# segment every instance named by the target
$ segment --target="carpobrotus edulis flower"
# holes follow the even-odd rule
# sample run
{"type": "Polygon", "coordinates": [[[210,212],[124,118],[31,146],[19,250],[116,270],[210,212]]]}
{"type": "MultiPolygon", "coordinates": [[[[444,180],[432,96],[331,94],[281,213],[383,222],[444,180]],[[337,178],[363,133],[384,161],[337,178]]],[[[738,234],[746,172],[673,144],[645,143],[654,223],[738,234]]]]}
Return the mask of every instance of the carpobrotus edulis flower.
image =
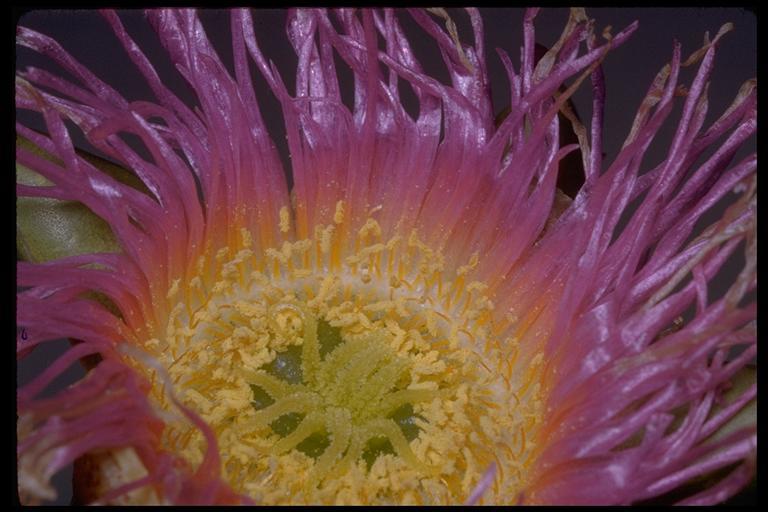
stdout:
{"type": "Polygon", "coordinates": [[[130,102],[43,34],[19,27],[17,41],[60,64],[68,78],[31,67],[16,74],[16,108],[41,113],[46,134],[17,123],[18,196],[77,201],[108,224],[118,250],[79,252],[43,262],[18,264],[19,359],[62,336],[74,340],[71,348],[18,391],[18,477],[22,500],[51,499],[50,476],[79,457],[91,466],[82,476],[89,500],[101,503],[447,504],[632,503],[679,491],[678,501],[701,504],[722,501],[750,481],[756,463],[755,419],[736,429],[733,419],[756,399],[756,385],[734,386],[756,357],[755,155],[733,157],[756,130],[756,82],[748,80],[718,120],[705,126],[707,86],[721,32],[688,56],[675,45],[670,62],[653,79],[619,155],[603,162],[604,59],[630,37],[636,26],[597,37],[583,10],[574,9],[559,41],[547,51],[535,51],[534,9],[526,11],[520,64],[500,53],[510,82],[508,114],[496,120],[489,96],[481,16],[469,8],[474,44],[462,40],[445,10],[407,14],[439,47],[451,79],[448,85],[424,73],[400,25],[402,13],[389,10],[296,10],[288,14],[287,35],[298,57],[294,92],[260,48],[249,10],[232,11],[231,73],[213,48],[193,10],[159,10],[146,13],[172,62],[197,96],[195,107],[183,102],[161,81],[151,61],[112,11],[104,16],[155,97],[130,102]],[[257,69],[282,107],[291,161],[286,175],[260,113],[250,68],[257,69]],[[649,168],[642,158],[677,101],[683,106],[665,158],[649,168]],[[570,153],[581,159],[585,179],[572,200],[557,189],[559,163],[570,153]],[[87,377],[52,396],[42,393],[63,370],[91,355],[87,377]],[[743,268],[724,294],[715,296],[707,289],[733,254],[744,254],[743,268]],[[583,82],[593,89],[592,119],[582,125],[567,100],[583,82]],[[73,132],[125,171],[107,171],[103,163],[74,150],[73,132]],[[354,106],[341,100],[340,66],[354,78],[354,106]],[[705,212],[729,195],[737,196],[719,218],[708,222],[705,212]],[[418,99],[417,113],[408,113],[400,100],[403,86],[418,99]],[[560,146],[560,130],[571,125],[577,143],[560,146]],[[678,75],[688,65],[698,70],[685,88],[678,75]]]}

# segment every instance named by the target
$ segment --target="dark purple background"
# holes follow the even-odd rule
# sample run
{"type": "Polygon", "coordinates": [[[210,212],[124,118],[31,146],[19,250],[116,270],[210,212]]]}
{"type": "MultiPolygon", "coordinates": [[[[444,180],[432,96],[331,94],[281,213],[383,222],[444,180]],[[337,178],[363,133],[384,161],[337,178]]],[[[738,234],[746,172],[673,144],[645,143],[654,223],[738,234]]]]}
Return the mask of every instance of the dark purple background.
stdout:
{"type": "MultiPolygon", "coordinates": [[[[719,47],[709,91],[710,104],[707,123],[717,118],[730,103],[744,81],[756,76],[756,16],[747,10],[732,8],[592,8],[586,13],[595,20],[595,32],[600,34],[605,26],[611,25],[615,34],[636,19],[641,26],[628,42],[610,54],[604,62],[607,90],[604,151],[608,163],[621,146],[629,130],[635,112],[656,73],[671,58],[673,39],[681,41],[684,58],[700,47],[706,30],[712,37],[725,22],[734,22],[735,30],[724,37],[719,47]]],[[[95,11],[40,10],[23,15],[20,24],[52,36],[94,73],[126,96],[128,100],[153,99],[151,92],[128,59],[106,23],[95,11]]],[[[485,44],[495,110],[499,111],[506,105],[507,79],[494,50],[498,46],[508,52],[517,69],[519,65],[519,49],[522,43],[522,9],[481,9],[486,31],[485,44]]],[[[276,62],[289,89],[293,86],[296,58],[284,35],[285,12],[281,10],[256,10],[254,14],[257,39],[265,55],[276,62]]],[[[129,32],[152,58],[164,81],[189,102],[194,96],[179,75],[174,72],[157,39],[140,11],[126,11],[120,15],[129,32]]],[[[200,14],[209,36],[227,64],[231,63],[229,18],[227,12],[207,10],[200,14]]],[[[280,110],[261,79],[255,83],[262,110],[284,162],[288,161],[280,110]]],[[[542,10],[536,20],[536,41],[548,47],[556,41],[568,17],[567,9],[542,10]]],[[[25,383],[67,347],[64,340],[44,351],[36,351],[19,366],[18,382],[25,383]]],[[[427,71],[443,81],[448,80],[434,44],[421,34],[410,38],[427,71]]],[[[649,169],[663,159],[680,111],[679,105],[663,128],[645,160],[644,168],[649,169]]],[[[43,58],[24,48],[17,49],[17,70],[33,65],[59,71],[43,58]]],[[[582,120],[590,119],[591,112],[589,86],[586,82],[573,99],[582,120]]],[[[71,473],[65,470],[55,478],[60,494],[57,504],[69,503],[71,473]]],[[[473,42],[467,17],[457,10],[451,10],[464,42],[473,42]]],[[[76,367],[55,382],[61,386],[76,381],[84,372],[76,367]]],[[[408,34],[418,34],[415,24],[406,16],[400,16],[408,34]]],[[[18,117],[33,127],[42,128],[35,116],[22,114],[18,117]]],[[[755,149],[754,139],[736,156],[737,160],[755,149]]],[[[695,69],[684,69],[681,82],[689,84],[695,69]]],[[[753,491],[738,498],[756,503],[753,491]]],[[[341,71],[342,85],[350,76],[341,71]]]]}

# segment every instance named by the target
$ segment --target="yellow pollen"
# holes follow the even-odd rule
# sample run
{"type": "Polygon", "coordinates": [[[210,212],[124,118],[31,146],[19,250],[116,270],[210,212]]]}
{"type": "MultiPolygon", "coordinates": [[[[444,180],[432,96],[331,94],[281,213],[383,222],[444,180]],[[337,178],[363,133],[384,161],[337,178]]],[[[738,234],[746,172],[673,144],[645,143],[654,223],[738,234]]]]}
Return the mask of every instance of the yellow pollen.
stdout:
{"type": "Polygon", "coordinates": [[[290,213],[288,207],[284,206],[279,210],[279,228],[282,233],[288,233],[290,226],[290,213]]]}
{"type": "MultiPolygon", "coordinates": [[[[224,247],[195,261],[197,274],[185,283],[176,278],[169,289],[169,322],[143,347],[165,367],[177,397],[206,420],[216,434],[222,461],[223,478],[236,490],[263,504],[458,504],[466,500],[492,463],[500,468],[481,503],[511,503],[526,485],[525,470],[532,465],[546,388],[542,354],[516,364],[509,355],[518,353],[513,335],[529,328],[512,321],[509,312],[495,312],[486,283],[466,280],[481,258],[475,253],[465,265],[449,271],[444,256],[421,240],[415,230],[405,240],[396,235],[386,239],[378,222],[369,218],[354,231],[335,227],[345,222],[344,202],[337,202],[332,224],[313,227],[314,238],[284,242],[278,247],[256,250],[250,232],[240,229],[239,246],[224,247]],[[339,237],[341,231],[354,233],[354,250],[343,252],[339,237]]],[[[152,398],[167,420],[162,440],[168,449],[179,451],[193,466],[202,462],[207,447],[203,434],[169,404],[164,381],[152,374],[152,398]]],[[[284,206],[278,215],[280,232],[289,233],[291,213],[284,206]]]]}
{"type": "MultiPolygon", "coordinates": [[[[253,243],[253,239],[251,234],[246,228],[241,228],[241,233],[242,243],[243,247],[248,248],[252,247],[253,243]]],[[[281,208],[280,214],[280,218],[281,226],[283,225],[283,212],[281,208]]],[[[285,209],[287,215],[287,208],[283,208],[285,209]]],[[[282,232],[287,232],[287,229],[284,231],[282,232]]]]}
{"type": "Polygon", "coordinates": [[[179,287],[180,279],[175,279],[177,280],[174,280],[167,294],[167,299],[171,299],[177,295],[179,290],[179,287]]]}
{"type": "Polygon", "coordinates": [[[340,200],[336,203],[334,216],[333,219],[335,224],[341,224],[344,219],[344,202],[340,200]]]}

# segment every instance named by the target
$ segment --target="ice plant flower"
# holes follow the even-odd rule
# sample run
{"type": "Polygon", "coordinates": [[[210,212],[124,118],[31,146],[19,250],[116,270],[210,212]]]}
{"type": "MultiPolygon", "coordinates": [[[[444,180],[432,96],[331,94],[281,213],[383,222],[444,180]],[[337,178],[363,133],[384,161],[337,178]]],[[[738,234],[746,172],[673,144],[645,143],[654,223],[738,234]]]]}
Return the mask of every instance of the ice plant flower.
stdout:
{"type": "Polygon", "coordinates": [[[82,253],[18,266],[18,358],[63,336],[77,342],[18,392],[18,475],[20,496],[31,501],[52,498],[51,475],[81,456],[92,462],[86,483],[95,502],[317,504],[632,503],[675,492],[683,503],[714,503],[736,493],[754,474],[757,425],[732,428],[732,419],[756,397],[756,385],[728,389],[755,357],[755,156],[733,157],[756,129],[756,85],[749,80],[718,119],[706,127],[707,86],[721,32],[688,57],[675,45],[669,62],[652,81],[621,151],[611,162],[603,162],[604,61],[634,33],[636,25],[598,38],[583,10],[574,9],[558,43],[536,59],[533,9],[526,11],[520,64],[500,52],[510,83],[509,114],[494,124],[480,13],[468,9],[474,40],[468,45],[443,10],[402,12],[291,10],[286,32],[298,58],[293,92],[261,49],[249,10],[231,11],[231,68],[221,61],[193,10],[152,10],[147,14],[172,62],[197,96],[192,108],[161,82],[151,60],[113,11],[103,14],[155,98],[130,102],[45,35],[21,27],[16,42],[50,58],[67,71],[68,78],[32,67],[16,73],[16,107],[40,113],[48,130],[43,134],[18,123],[17,163],[40,180],[16,185],[18,195],[80,202],[109,225],[119,251],[82,253]],[[291,160],[287,179],[260,112],[251,67],[263,77],[282,108],[291,160]],[[424,73],[400,24],[405,15],[438,45],[451,81],[444,83],[424,73]],[[583,162],[585,181],[572,201],[556,189],[559,161],[575,150],[583,162]],[[72,132],[80,132],[97,151],[129,171],[134,184],[126,184],[74,150],[72,132]],[[683,105],[665,158],[649,167],[643,156],[676,103],[683,105]],[[51,396],[43,392],[67,367],[93,354],[99,357],[83,379],[51,396]],[[743,269],[723,295],[714,297],[708,289],[729,257],[744,254],[743,269]],[[592,119],[584,126],[565,103],[583,81],[593,89],[592,119]],[[354,78],[354,105],[342,102],[339,65],[354,78]],[[562,123],[572,123],[579,142],[561,147],[558,134],[562,123]],[[416,114],[408,114],[400,99],[404,86],[419,100],[416,114]],[[728,195],[736,197],[718,220],[704,214],[728,195]],[[695,77],[685,89],[678,78],[684,66],[695,66],[695,77]]]}

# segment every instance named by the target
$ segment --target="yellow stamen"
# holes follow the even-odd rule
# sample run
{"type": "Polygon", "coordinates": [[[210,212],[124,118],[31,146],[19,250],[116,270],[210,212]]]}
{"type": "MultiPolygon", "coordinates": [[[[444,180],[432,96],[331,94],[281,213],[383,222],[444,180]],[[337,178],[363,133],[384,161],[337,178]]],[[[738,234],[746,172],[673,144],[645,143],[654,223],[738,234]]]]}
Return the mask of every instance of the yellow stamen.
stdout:
{"type": "MultiPolygon", "coordinates": [[[[370,217],[359,226],[351,226],[343,200],[336,203],[332,224],[313,227],[314,237],[255,251],[251,234],[243,228],[230,238],[241,242],[196,259],[195,272],[188,281],[174,280],[168,292],[169,322],[146,346],[165,365],[181,399],[211,425],[218,438],[224,477],[237,492],[249,493],[264,504],[309,503],[460,503],[468,496],[492,460],[500,468],[487,496],[488,502],[517,494],[527,483],[516,475],[530,463],[543,406],[543,361],[534,350],[517,350],[526,333],[541,322],[544,306],[541,302],[518,323],[496,312],[486,284],[468,278],[481,261],[478,252],[454,271],[447,270],[444,256],[419,238],[415,230],[404,240],[397,235],[386,238],[379,223],[370,217]],[[517,362],[519,352],[525,353],[529,364],[520,369],[517,362]],[[354,250],[339,237],[354,233],[354,250]]],[[[202,462],[206,444],[201,432],[181,418],[169,423],[162,440],[169,449],[177,449],[192,465],[202,462]]],[[[153,394],[160,409],[172,408],[153,373],[153,394]]],[[[291,211],[285,206],[279,212],[279,230],[287,235],[291,228],[291,211]]]]}
{"type": "Polygon", "coordinates": [[[288,207],[284,206],[279,210],[279,228],[282,233],[287,233],[290,229],[290,213],[288,207]]]}

